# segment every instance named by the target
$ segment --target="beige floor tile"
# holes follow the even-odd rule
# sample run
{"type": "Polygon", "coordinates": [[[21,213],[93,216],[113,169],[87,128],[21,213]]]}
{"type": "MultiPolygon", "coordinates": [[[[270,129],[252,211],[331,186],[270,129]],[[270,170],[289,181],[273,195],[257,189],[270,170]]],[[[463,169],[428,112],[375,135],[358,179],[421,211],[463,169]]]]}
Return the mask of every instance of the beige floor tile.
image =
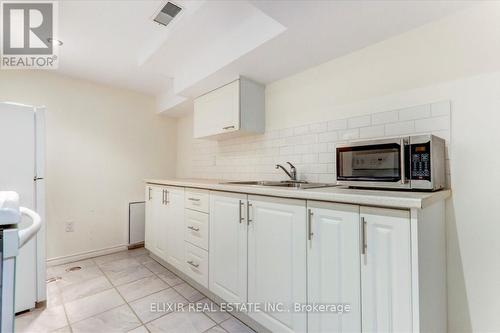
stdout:
{"type": "Polygon", "coordinates": [[[144,264],[145,268],[146,267],[154,273],[157,274],[164,273],[168,270],[163,266],[157,262],[156,261],[152,261],[144,264]]]}
{"type": "Polygon", "coordinates": [[[98,264],[102,264],[108,262],[110,262],[126,258],[129,256],[128,251],[122,251],[114,253],[107,255],[102,256],[94,258],[93,257],[94,262],[98,264]]]}
{"type": "Polygon", "coordinates": [[[75,300],[65,304],[66,310],[70,323],[74,323],[81,320],[95,315],[118,306],[124,304],[124,300],[115,289],[110,289],[100,293],[75,300]]]}
{"type": "Polygon", "coordinates": [[[173,312],[153,321],[145,326],[153,333],[187,333],[185,332],[194,333],[200,333],[205,331],[215,325],[213,321],[202,313],[196,312],[173,312]]]}
{"type": "Polygon", "coordinates": [[[126,304],[122,306],[109,310],[97,315],[78,322],[71,325],[72,327],[73,333],[97,333],[120,332],[127,332],[138,327],[142,324],[126,304]]]}
{"type": "Polygon", "coordinates": [[[147,263],[152,262],[155,260],[148,255],[150,254],[145,254],[143,255],[133,256],[134,259],[140,263],[143,264],[147,263]]]}
{"type": "Polygon", "coordinates": [[[62,296],[56,282],[51,282],[46,284],[46,293],[47,297],[46,304],[47,308],[58,306],[63,304],[63,301],[62,296]]]}
{"type": "Polygon", "coordinates": [[[206,297],[204,295],[194,288],[188,284],[186,283],[182,283],[173,287],[173,288],[190,302],[196,302],[206,297]]]}
{"type": "Polygon", "coordinates": [[[66,270],[72,267],[81,267],[82,269],[87,268],[93,266],[97,265],[96,264],[92,259],[87,259],[79,261],[78,261],[61,265],[47,267],[47,278],[58,276],[69,272],[66,270]]]}
{"type": "Polygon", "coordinates": [[[132,250],[128,250],[129,257],[130,256],[138,256],[146,254],[150,254],[148,253],[150,252],[143,247],[139,248],[133,249],[132,250]]]}
{"type": "Polygon", "coordinates": [[[222,327],[218,326],[215,326],[205,332],[206,333],[227,333],[227,331],[225,331],[222,327]]]}
{"type": "Polygon", "coordinates": [[[56,282],[59,288],[63,288],[69,285],[83,282],[103,275],[102,271],[96,266],[92,266],[86,267],[78,271],[68,272],[61,275],[62,278],[56,282]]]}
{"type": "Polygon", "coordinates": [[[247,326],[237,319],[233,317],[219,324],[225,330],[230,333],[250,333],[254,332],[251,328],[247,326]]]}
{"type": "Polygon", "coordinates": [[[109,278],[113,285],[117,286],[141,279],[147,277],[151,276],[154,274],[142,265],[138,264],[138,266],[131,266],[125,267],[120,270],[107,270],[103,268],[103,270],[107,277],[109,278]]]}
{"type": "Polygon", "coordinates": [[[196,302],[197,306],[202,307],[203,312],[213,320],[217,323],[220,323],[232,317],[233,316],[229,313],[224,311],[221,311],[218,305],[207,298],[205,298],[201,300],[196,302]]]}
{"type": "Polygon", "coordinates": [[[149,333],[149,332],[146,328],[145,326],[141,326],[139,327],[134,329],[130,331],[127,332],[129,333],[149,333]]]}
{"type": "Polygon", "coordinates": [[[38,333],[51,332],[68,325],[63,305],[42,309],[36,309],[27,313],[15,317],[15,332],[23,332],[30,333],[34,332],[38,333]]]}
{"type": "Polygon", "coordinates": [[[159,273],[157,274],[161,279],[169,285],[172,286],[178,285],[184,282],[183,280],[172,272],[168,270],[163,271],[165,272],[159,273]]]}
{"type": "Polygon", "coordinates": [[[51,333],[72,333],[70,326],[65,326],[65,327],[52,331],[51,333]]]}
{"type": "Polygon", "coordinates": [[[62,286],[60,289],[61,291],[62,297],[65,303],[84,297],[98,293],[113,287],[105,276],[100,276],[88,280],[66,286],[62,286]]]}
{"type": "Polygon", "coordinates": [[[184,298],[172,288],[161,291],[137,300],[130,303],[130,305],[134,311],[144,324],[145,323],[160,317],[173,310],[168,305],[186,304],[188,303],[185,298],[184,298]],[[154,311],[152,311],[152,306],[157,309],[154,311]]]}
{"type": "Polygon", "coordinates": [[[147,277],[133,282],[118,286],[117,288],[120,293],[125,299],[128,302],[135,300],[154,293],[170,287],[165,282],[158,277],[154,275],[151,276],[147,277]]]}
{"type": "Polygon", "coordinates": [[[101,269],[106,270],[119,271],[129,267],[133,267],[138,266],[141,264],[133,257],[128,257],[104,263],[98,265],[101,269]]]}

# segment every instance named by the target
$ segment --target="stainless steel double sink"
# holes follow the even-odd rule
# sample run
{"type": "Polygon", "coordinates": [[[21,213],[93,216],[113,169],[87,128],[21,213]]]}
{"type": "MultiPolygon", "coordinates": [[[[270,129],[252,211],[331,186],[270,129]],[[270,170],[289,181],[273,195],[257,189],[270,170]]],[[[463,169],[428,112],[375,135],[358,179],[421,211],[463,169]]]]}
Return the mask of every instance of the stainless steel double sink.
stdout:
{"type": "Polygon", "coordinates": [[[234,185],[257,186],[264,186],[279,187],[288,188],[303,189],[307,189],[327,187],[333,187],[337,184],[321,183],[316,183],[304,181],[295,181],[289,180],[291,181],[239,181],[223,182],[219,184],[228,185],[234,185]]]}

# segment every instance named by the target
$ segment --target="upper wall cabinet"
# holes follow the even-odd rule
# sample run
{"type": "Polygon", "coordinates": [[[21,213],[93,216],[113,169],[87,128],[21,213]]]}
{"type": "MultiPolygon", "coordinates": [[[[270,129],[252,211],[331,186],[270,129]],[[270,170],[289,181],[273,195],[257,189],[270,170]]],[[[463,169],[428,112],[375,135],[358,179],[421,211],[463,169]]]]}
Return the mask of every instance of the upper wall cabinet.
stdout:
{"type": "Polygon", "coordinates": [[[207,138],[218,139],[232,137],[249,134],[263,133],[265,128],[265,87],[262,85],[245,78],[241,77],[239,79],[212,91],[195,99],[194,104],[194,124],[193,126],[194,138],[207,138]]]}

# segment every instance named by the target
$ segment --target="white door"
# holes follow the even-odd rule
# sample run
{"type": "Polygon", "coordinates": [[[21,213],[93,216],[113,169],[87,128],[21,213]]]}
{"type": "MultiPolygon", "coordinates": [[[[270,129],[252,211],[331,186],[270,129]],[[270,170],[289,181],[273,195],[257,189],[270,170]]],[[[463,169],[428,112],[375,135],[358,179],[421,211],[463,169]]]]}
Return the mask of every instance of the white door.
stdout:
{"type": "MultiPolygon", "coordinates": [[[[0,103],[0,151],[2,156],[0,164],[0,191],[17,191],[20,197],[20,205],[32,209],[36,210],[35,185],[34,181],[35,173],[35,114],[33,108],[14,104],[0,103]]],[[[21,248],[16,260],[15,311],[18,312],[33,308],[37,299],[37,240],[34,238],[21,248]]],[[[32,221],[24,218],[18,228],[26,228],[32,221]]]]}
{"type": "Polygon", "coordinates": [[[214,293],[228,302],[247,302],[247,222],[246,218],[247,196],[246,194],[216,192],[211,192],[210,197],[210,243],[209,260],[210,264],[209,275],[209,289],[214,293]]]}
{"type": "Polygon", "coordinates": [[[163,227],[161,232],[162,236],[162,246],[166,246],[166,256],[164,260],[183,272],[184,262],[184,188],[170,187],[165,188],[165,205],[162,206],[163,208],[161,223],[163,227]]]}
{"type": "Polygon", "coordinates": [[[308,201],[308,243],[307,247],[308,263],[308,304],[329,304],[342,305],[343,308],[337,307],[338,312],[322,312],[312,311],[308,313],[308,333],[345,332],[361,332],[360,285],[360,246],[359,237],[360,225],[359,206],[308,201]],[[343,311],[347,309],[349,305],[349,311],[343,311]]]}
{"type": "Polygon", "coordinates": [[[408,211],[377,208],[361,207],[360,212],[363,225],[364,253],[361,257],[362,303],[362,332],[412,332],[411,283],[410,217],[408,211]]]}
{"type": "Polygon", "coordinates": [[[282,199],[269,197],[249,196],[248,237],[248,302],[253,303],[276,305],[283,304],[285,308],[278,311],[273,311],[250,313],[252,317],[273,332],[306,332],[306,312],[294,311],[294,304],[306,304],[306,280],[307,271],[306,256],[306,210],[305,201],[301,200],[282,199]]]}

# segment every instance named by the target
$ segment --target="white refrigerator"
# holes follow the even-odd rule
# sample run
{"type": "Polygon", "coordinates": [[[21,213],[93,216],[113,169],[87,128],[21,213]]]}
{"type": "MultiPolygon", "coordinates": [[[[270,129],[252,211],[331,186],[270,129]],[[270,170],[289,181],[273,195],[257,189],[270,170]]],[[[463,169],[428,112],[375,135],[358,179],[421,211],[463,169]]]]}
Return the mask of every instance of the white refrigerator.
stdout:
{"type": "MultiPolygon", "coordinates": [[[[45,109],[13,103],[0,102],[0,191],[14,191],[18,193],[20,198],[20,205],[38,212],[44,223],[45,219],[45,182],[44,178],[45,134],[45,109]]],[[[15,313],[34,308],[36,303],[46,301],[46,281],[45,222],[36,236],[21,248],[16,260],[15,297],[15,313]]],[[[31,221],[24,216],[18,228],[23,229],[30,225],[31,221]]]]}

